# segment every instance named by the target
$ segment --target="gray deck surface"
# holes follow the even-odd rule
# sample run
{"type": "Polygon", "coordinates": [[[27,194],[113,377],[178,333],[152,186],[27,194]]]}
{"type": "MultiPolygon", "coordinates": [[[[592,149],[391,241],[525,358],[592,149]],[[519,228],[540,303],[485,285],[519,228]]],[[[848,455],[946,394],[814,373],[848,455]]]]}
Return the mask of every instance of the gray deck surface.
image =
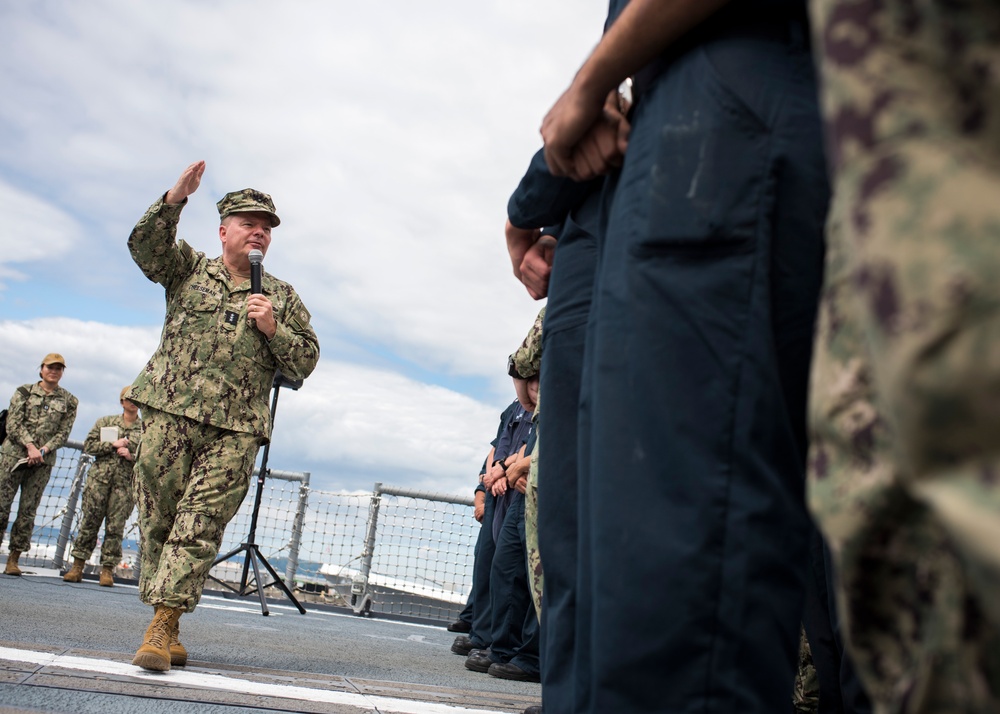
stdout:
{"type": "Polygon", "coordinates": [[[228,599],[206,594],[196,611],[181,618],[181,640],[189,651],[189,666],[152,674],[130,665],[153,611],[139,601],[136,587],[125,584],[103,589],[90,579],[78,584],[64,583],[56,571],[28,568],[22,578],[0,575],[0,712],[32,711],[113,714],[120,712],[166,713],[203,712],[210,714],[251,711],[326,712],[397,712],[417,714],[463,714],[467,712],[521,712],[526,706],[540,703],[540,685],[506,681],[464,669],[464,659],[449,652],[455,636],[441,627],[356,616],[305,605],[308,614],[302,616],[290,603],[272,600],[265,618],[256,598],[228,599]]]}

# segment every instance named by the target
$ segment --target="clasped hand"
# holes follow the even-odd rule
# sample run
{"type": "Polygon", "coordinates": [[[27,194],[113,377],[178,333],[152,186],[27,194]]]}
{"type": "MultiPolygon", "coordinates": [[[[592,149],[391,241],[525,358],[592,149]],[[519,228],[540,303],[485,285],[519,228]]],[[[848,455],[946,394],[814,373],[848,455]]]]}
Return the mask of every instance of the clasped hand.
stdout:
{"type": "Polygon", "coordinates": [[[33,445],[27,445],[27,453],[28,465],[34,466],[43,463],[44,457],[39,449],[33,445]]]}
{"type": "Polygon", "coordinates": [[[574,83],[556,102],[544,119],[540,132],[543,138],[545,159],[553,175],[566,176],[576,181],[585,181],[607,173],[621,166],[627,148],[631,126],[628,120],[618,109],[616,90],[606,95],[602,106],[600,97],[591,96],[574,83]]]}

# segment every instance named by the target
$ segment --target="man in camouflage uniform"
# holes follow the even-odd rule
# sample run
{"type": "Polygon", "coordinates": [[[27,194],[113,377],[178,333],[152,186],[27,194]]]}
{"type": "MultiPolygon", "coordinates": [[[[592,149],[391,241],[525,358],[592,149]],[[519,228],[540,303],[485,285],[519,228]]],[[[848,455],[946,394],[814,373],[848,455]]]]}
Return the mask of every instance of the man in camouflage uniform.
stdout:
{"type": "MultiPolygon", "coordinates": [[[[538,544],[537,516],[539,439],[538,426],[540,415],[540,392],[539,390],[532,418],[536,425],[536,433],[525,494],[525,532],[528,562],[528,578],[536,614],[541,620],[542,606],[543,574],[538,544]]],[[[539,313],[532,327],[519,348],[509,357],[509,373],[515,380],[515,387],[521,397],[520,390],[525,388],[526,381],[540,374],[542,346],[542,329],[545,312],[544,306],[539,313]]]]}
{"type": "Polygon", "coordinates": [[[997,487],[1000,367],[997,324],[1000,317],[1000,256],[993,241],[1000,227],[1000,103],[997,91],[1000,62],[1000,6],[980,0],[958,3],[891,0],[813,0],[810,10],[821,65],[824,113],[834,180],[834,201],[828,228],[828,255],[811,391],[810,505],[831,544],[840,574],[844,623],[855,664],[879,712],[1000,712],[1000,491],[997,487]]]}
{"type": "Polygon", "coordinates": [[[101,569],[99,580],[100,586],[111,587],[114,583],[114,572],[122,557],[122,540],[126,521],[134,508],[133,466],[141,435],[141,423],[137,406],[124,397],[130,388],[125,386],[119,395],[123,414],[105,416],[98,419],[85,440],[84,451],[96,458],[89,469],[81,503],[82,514],[77,537],[71,552],[74,562],[63,578],[65,582],[81,582],[85,563],[94,550],[102,522],[106,525],[101,548],[101,569]],[[115,428],[118,437],[111,440],[102,440],[103,428],[115,428]]]}
{"type": "Polygon", "coordinates": [[[14,499],[20,489],[18,513],[11,532],[5,574],[17,576],[21,575],[18,562],[21,553],[28,550],[36,512],[56,461],[56,451],[65,444],[75,420],[78,403],[78,399],[58,384],[65,370],[65,360],[60,354],[50,353],[41,361],[40,382],[19,386],[11,399],[8,415],[8,433],[0,449],[0,536],[6,531],[11,507],[14,499]]]}
{"type": "Polygon", "coordinates": [[[250,188],[230,193],[218,202],[222,256],[210,260],[175,235],[181,209],[198,187],[206,165],[201,160],[186,168],[172,189],[152,205],[133,230],[128,243],[133,258],[147,277],[166,288],[167,310],[160,345],[131,388],[128,398],[143,409],[143,434],[135,469],[141,543],[140,598],[157,610],[132,663],[146,669],[163,671],[186,662],[186,654],[178,639],[178,617],[195,608],[227,526],[246,494],[259,446],[271,436],[267,398],[277,369],[290,379],[303,379],[312,372],[320,355],[317,337],[310,325],[310,315],[291,285],[264,274],[261,294],[250,294],[250,250],[268,251],[272,229],[280,223],[270,196],[250,188]]]}

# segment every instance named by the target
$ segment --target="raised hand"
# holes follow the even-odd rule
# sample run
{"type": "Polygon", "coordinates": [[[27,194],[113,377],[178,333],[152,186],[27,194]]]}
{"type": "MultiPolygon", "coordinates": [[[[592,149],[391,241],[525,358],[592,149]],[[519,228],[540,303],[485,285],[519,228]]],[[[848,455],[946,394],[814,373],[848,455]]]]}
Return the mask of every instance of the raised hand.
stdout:
{"type": "Polygon", "coordinates": [[[182,203],[187,197],[195,192],[200,185],[201,179],[207,165],[203,159],[188,166],[182,173],[175,184],[166,194],[165,202],[170,205],[174,205],[182,203]]]}

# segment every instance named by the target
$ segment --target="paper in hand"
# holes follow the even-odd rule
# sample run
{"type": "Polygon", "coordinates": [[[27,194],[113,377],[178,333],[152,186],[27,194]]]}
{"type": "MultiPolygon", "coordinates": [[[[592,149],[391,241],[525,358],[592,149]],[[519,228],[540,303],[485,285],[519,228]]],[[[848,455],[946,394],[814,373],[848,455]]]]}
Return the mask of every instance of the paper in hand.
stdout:
{"type": "Polygon", "coordinates": [[[100,428],[100,441],[105,442],[116,442],[119,438],[119,430],[117,426],[106,426],[100,428]]]}

